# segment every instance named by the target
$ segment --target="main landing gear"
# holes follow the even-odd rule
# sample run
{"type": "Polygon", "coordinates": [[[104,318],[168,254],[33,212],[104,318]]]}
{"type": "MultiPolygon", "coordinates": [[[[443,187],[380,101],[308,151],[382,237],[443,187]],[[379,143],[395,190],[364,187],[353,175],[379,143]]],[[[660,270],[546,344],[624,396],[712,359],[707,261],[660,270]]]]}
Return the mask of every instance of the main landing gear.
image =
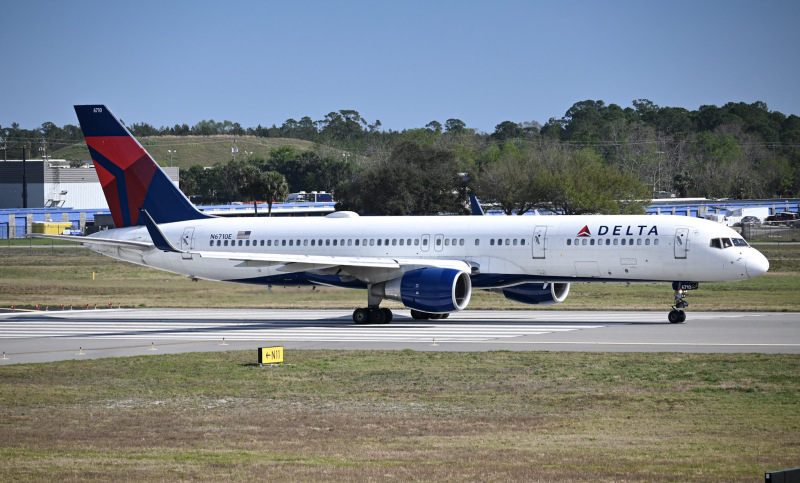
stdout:
{"type": "Polygon", "coordinates": [[[430,313],[416,310],[412,309],[411,312],[411,316],[416,320],[422,320],[435,319],[433,320],[441,319],[445,319],[449,317],[450,313],[430,313]]]}
{"type": "MultiPolygon", "coordinates": [[[[371,307],[356,309],[353,313],[353,321],[357,324],[361,325],[366,324],[389,324],[393,319],[393,314],[391,310],[386,308],[371,307]]],[[[441,319],[445,319],[449,317],[449,313],[430,313],[411,309],[411,316],[416,320],[441,319]]]]}
{"type": "Polygon", "coordinates": [[[686,313],[681,309],[688,307],[689,303],[685,299],[687,291],[697,289],[699,284],[694,282],[673,282],[672,286],[673,286],[675,298],[675,303],[668,315],[668,319],[670,323],[683,323],[686,318],[686,313]]]}
{"type": "Polygon", "coordinates": [[[357,324],[387,324],[391,322],[393,318],[393,314],[390,309],[375,307],[369,307],[363,308],[356,309],[353,313],[353,321],[357,324]]]}

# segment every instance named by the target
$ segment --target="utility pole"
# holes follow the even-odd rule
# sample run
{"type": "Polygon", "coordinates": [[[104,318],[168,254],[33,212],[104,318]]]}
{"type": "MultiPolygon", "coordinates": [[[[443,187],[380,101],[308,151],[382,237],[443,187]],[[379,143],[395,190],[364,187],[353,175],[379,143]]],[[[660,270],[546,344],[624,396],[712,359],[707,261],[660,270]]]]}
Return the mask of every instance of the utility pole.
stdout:
{"type": "Polygon", "coordinates": [[[27,191],[26,168],[26,153],[24,145],[22,151],[22,190],[23,208],[27,208],[27,191]]]}

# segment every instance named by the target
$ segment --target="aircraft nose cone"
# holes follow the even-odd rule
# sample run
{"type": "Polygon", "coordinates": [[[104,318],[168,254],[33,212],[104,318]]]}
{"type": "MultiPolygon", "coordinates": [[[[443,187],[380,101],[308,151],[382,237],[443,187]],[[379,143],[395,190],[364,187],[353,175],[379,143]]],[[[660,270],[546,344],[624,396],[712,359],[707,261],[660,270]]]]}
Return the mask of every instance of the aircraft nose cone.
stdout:
{"type": "Polygon", "coordinates": [[[758,252],[756,252],[749,255],[746,260],[746,270],[749,278],[755,278],[767,272],[769,268],[769,262],[765,256],[758,252]]]}

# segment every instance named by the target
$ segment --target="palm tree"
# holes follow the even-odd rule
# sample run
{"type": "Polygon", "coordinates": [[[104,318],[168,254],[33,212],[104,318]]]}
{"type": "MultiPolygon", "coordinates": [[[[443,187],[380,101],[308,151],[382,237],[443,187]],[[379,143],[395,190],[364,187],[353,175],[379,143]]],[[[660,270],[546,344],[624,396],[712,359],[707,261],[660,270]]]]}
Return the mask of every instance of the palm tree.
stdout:
{"type": "Polygon", "coordinates": [[[235,177],[237,184],[237,189],[244,198],[252,200],[254,204],[255,216],[258,217],[258,198],[263,195],[265,180],[264,174],[259,169],[252,165],[240,164],[242,165],[234,167],[235,177]]]}
{"type": "Polygon", "coordinates": [[[285,199],[289,191],[285,176],[275,171],[270,171],[262,173],[261,172],[263,181],[261,194],[266,198],[268,205],[268,216],[271,217],[272,209],[272,205],[275,200],[281,200],[285,199]]]}

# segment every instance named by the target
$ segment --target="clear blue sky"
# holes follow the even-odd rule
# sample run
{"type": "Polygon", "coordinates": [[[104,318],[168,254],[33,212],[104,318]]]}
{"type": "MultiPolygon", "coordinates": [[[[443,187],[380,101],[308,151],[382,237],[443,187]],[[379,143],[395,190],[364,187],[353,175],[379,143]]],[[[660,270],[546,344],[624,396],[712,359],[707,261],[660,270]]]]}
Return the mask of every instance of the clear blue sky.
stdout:
{"type": "Polygon", "coordinates": [[[128,124],[145,121],[157,127],[186,123],[192,125],[203,119],[229,120],[247,127],[281,125],[287,118],[320,120],[331,111],[355,108],[370,124],[379,118],[385,129],[403,130],[457,117],[473,128],[490,133],[503,120],[547,122],[550,117],[560,118],[577,101],[592,99],[629,107],[633,99],[646,98],[660,106],[683,107],[692,111],[705,104],[764,101],[770,109],[800,116],[800,3],[796,1],[502,1],[250,1],[43,1],[1,0],[0,11],[3,68],[0,77],[0,125],[8,127],[13,121],[30,130],[44,123],[77,124],[72,104],[104,103],[128,124]]]}

